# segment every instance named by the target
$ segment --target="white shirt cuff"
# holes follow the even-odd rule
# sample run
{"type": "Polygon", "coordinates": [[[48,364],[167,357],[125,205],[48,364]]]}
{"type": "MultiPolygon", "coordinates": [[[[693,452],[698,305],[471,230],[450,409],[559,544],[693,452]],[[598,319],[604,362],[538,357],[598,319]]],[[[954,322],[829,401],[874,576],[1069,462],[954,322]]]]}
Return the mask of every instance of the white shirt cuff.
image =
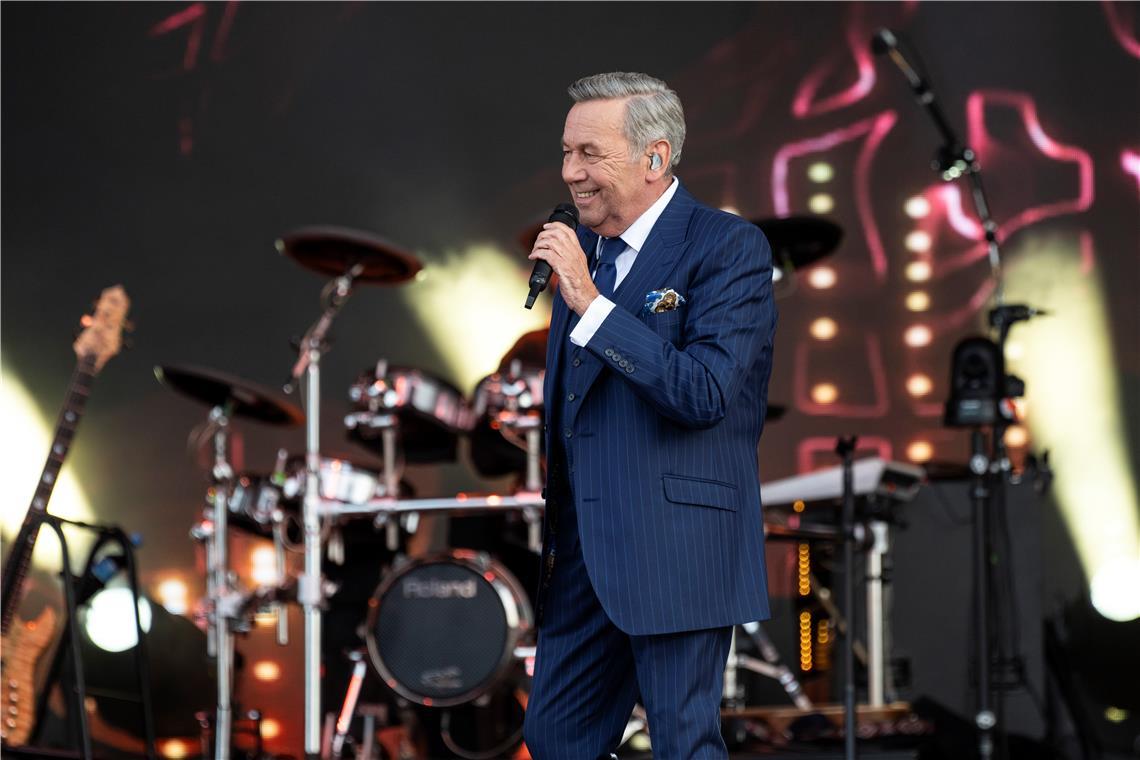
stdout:
{"type": "Polygon", "coordinates": [[[616,305],[604,296],[599,295],[591,303],[574,329],[569,336],[572,343],[581,347],[586,346],[602,323],[616,305]]]}

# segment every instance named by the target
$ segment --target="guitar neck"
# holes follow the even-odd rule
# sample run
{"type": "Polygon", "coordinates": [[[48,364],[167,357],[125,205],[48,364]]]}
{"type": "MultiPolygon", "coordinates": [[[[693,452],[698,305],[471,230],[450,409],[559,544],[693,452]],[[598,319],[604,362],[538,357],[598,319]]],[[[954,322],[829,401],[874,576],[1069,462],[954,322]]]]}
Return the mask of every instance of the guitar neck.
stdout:
{"type": "Polygon", "coordinates": [[[95,377],[95,356],[87,355],[78,361],[67,390],[66,397],[57,422],[51,446],[32,500],[22,525],[5,564],[0,601],[0,632],[7,634],[16,609],[22,596],[20,592],[29,567],[35,544],[49,501],[83,413],[95,377]]]}

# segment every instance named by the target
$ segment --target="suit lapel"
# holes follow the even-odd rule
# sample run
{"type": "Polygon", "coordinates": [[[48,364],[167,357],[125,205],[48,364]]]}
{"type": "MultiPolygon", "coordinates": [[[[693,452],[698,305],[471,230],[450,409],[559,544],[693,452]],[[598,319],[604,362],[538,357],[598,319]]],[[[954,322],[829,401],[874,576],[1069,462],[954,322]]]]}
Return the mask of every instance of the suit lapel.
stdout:
{"type": "Polygon", "coordinates": [[[671,286],[665,279],[675,266],[685,248],[684,244],[689,222],[695,203],[683,186],[679,186],[674,196],[657,221],[636,258],[633,266],[615,292],[614,299],[618,306],[636,315],[641,313],[647,292],[671,286]]]}

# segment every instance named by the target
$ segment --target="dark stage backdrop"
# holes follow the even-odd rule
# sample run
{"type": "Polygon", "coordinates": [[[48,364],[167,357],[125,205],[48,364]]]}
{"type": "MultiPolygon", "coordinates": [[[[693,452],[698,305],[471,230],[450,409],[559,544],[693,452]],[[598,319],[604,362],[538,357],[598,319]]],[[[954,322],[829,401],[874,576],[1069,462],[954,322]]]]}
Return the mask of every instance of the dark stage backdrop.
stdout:
{"type": "MultiPolygon", "coordinates": [[[[361,289],[339,319],[324,375],[324,435],[330,449],[348,451],[341,425],[349,382],[380,357],[430,371],[470,391],[516,337],[537,324],[522,308],[528,267],[514,236],[567,195],[559,179],[559,144],[568,83],[585,74],[614,69],[649,71],[675,86],[685,104],[689,132],[678,176],[697,197],[753,218],[815,211],[843,225],[845,240],[823,272],[801,272],[794,293],[782,298],[771,401],[791,407],[786,419],[769,427],[760,448],[762,476],[771,480],[832,462],[832,436],[858,432],[865,448],[889,457],[962,461],[965,437],[939,427],[950,349],[961,336],[978,330],[991,290],[968,189],[940,183],[927,166],[938,138],[893,66],[871,57],[867,40],[882,25],[901,30],[918,46],[951,121],[980,153],[996,220],[1003,226],[1011,295],[1056,309],[1069,337],[1026,338],[1015,350],[1031,390],[1029,436],[1019,452],[1052,448],[1061,468],[1065,444],[1091,417],[1100,420],[1079,449],[1111,448],[1119,479],[1081,508],[1069,496],[1070,525],[1099,520],[1125,535],[1135,523],[1140,341],[1138,230],[1140,49],[1135,4],[686,4],[299,4],[177,3],[3,5],[3,359],[6,385],[26,387],[45,421],[53,418],[73,362],[69,346],[77,317],[102,287],[121,281],[133,297],[134,348],[112,362],[99,380],[70,463],[95,516],[143,533],[142,563],[149,583],[174,575],[198,584],[188,529],[200,510],[205,476],[186,452],[187,435],[207,411],[159,387],[152,374],[154,364],[191,361],[278,386],[294,361],[288,341],[314,320],[322,280],[274,252],[275,237],[305,224],[337,224],[375,232],[412,250],[428,264],[428,278],[402,288],[361,289]],[[1080,316],[1065,313],[1071,289],[1083,300],[1080,316]],[[1035,407],[1033,386],[1051,389],[1035,407]]],[[[243,424],[244,466],[268,471],[279,446],[299,453],[304,436],[243,424]]],[[[464,463],[410,473],[423,495],[505,485],[481,479],[464,463]]],[[[19,519],[39,470],[7,471],[6,526],[19,519]]],[[[298,742],[299,688],[296,699],[273,707],[286,747],[298,742]]],[[[299,687],[300,651],[287,655],[287,683],[299,687]]],[[[1091,533],[1076,541],[1087,557],[1100,539],[1091,533]]],[[[1058,477],[1079,495],[1079,471],[1058,477]]]]}

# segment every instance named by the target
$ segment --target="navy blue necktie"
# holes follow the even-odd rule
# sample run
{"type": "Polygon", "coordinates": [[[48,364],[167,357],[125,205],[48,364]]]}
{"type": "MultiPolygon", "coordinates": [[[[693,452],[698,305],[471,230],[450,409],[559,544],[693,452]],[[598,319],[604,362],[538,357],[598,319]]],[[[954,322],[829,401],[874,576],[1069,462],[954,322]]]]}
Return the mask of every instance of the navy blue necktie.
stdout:
{"type": "Polygon", "coordinates": [[[628,247],[620,237],[603,238],[600,259],[597,265],[594,282],[600,294],[607,298],[611,298],[615,289],[616,279],[616,258],[628,247]]]}

